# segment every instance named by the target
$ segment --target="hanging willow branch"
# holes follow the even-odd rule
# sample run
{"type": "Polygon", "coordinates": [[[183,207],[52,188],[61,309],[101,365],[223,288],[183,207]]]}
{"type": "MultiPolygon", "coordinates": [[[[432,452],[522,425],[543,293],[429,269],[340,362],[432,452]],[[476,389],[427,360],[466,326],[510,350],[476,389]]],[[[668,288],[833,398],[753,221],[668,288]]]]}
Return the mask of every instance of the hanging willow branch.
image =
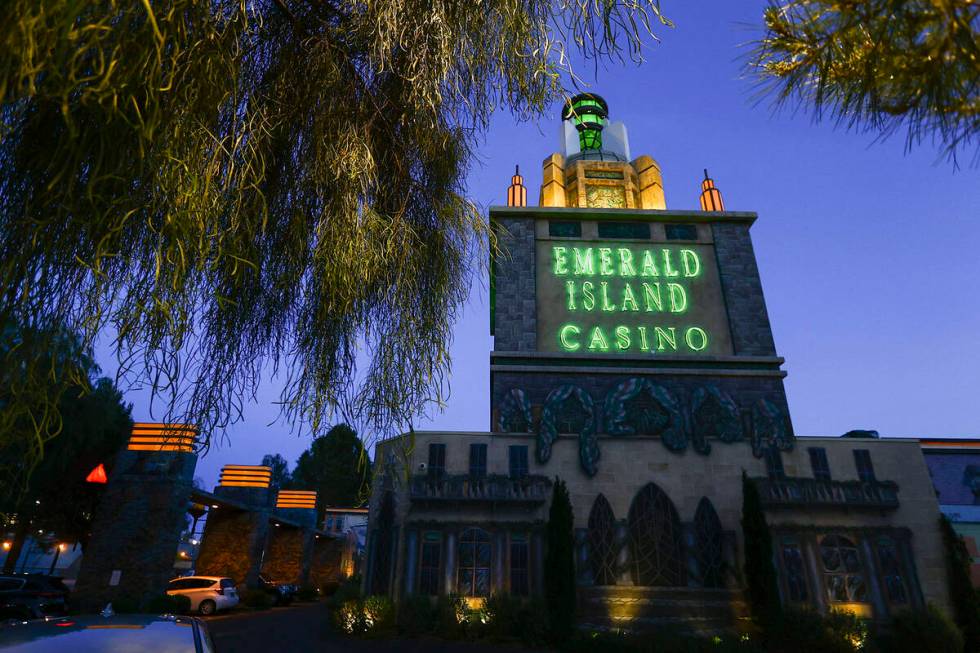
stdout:
{"type": "MultiPolygon", "coordinates": [[[[464,196],[463,182],[474,144],[496,107],[530,120],[562,96],[568,41],[588,56],[639,56],[642,39],[661,12],[653,0],[208,0],[49,0],[8,0],[0,25],[0,324],[62,325],[90,346],[99,334],[112,333],[123,376],[149,383],[167,418],[194,421],[209,435],[237,418],[263,374],[283,370],[282,408],[292,423],[305,423],[318,433],[337,406],[346,406],[379,432],[403,424],[445,393],[451,328],[490,236],[478,209],[464,196]]],[[[29,434],[3,430],[0,438],[46,438],[46,427],[29,434]]],[[[52,420],[48,400],[36,421],[52,420]]],[[[25,367],[40,394],[41,378],[25,367]]]]}
{"type": "Polygon", "coordinates": [[[905,128],[907,149],[927,138],[934,138],[955,163],[957,152],[980,143],[980,4],[972,0],[874,0],[868,1],[794,0],[772,4],[765,12],[766,34],[753,48],[748,71],[759,79],[763,91],[774,95],[778,103],[794,100],[819,117],[825,114],[850,128],[865,129],[885,137],[905,128]]]}

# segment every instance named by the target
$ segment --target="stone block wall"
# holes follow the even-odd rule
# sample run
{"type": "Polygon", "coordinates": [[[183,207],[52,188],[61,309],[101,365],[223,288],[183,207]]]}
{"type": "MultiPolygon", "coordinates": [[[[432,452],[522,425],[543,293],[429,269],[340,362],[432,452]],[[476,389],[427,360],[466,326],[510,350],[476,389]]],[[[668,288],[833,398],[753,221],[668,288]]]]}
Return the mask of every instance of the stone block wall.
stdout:
{"type": "Polygon", "coordinates": [[[340,583],[344,578],[341,566],[344,546],[344,539],[321,536],[314,541],[308,582],[317,587],[323,587],[340,583]]]}
{"type": "Polygon", "coordinates": [[[308,549],[312,544],[313,535],[312,531],[291,527],[281,526],[270,529],[269,539],[262,567],[262,575],[267,578],[287,583],[292,583],[301,585],[306,583],[309,573],[309,565],[306,561],[308,549]]]}
{"type": "Polygon", "coordinates": [[[210,511],[206,524],[198,557],[196,563],[196,571],[197,575],[224,576],[232,578],[238,584],[253,587],[257,584],[269,533],[268,513],[261,511],[242,511],[226,508],[210,511]]]}
{"type": "Polygon", "coordinates": [[[716,256],[728,315],[735,355],[773,356],[776,352],[754,251],[748,225],[744,223],[730,223],[718,222],[712,224],[716,256]]]}
{"type": "Polygon", "coordinates": [[[82,612],[101,610],[107,603],[124,599],[143,603],[165,592],[168,582],[173,576],[174,562],[181,532],[185,526],[185,518],[197,456],[189,453],[123,451],[118,456],[116,466],[101,501],[93,524],[92,537],[85,551],[72,599],[73,608],[82,612]]]}
{"type": "Polygon", "coordinates": [[[494,349],[506,351],[535,351],[537,347],[537,330],[535,296],[536,281],[535,224],[534,219],[516,218],[505,218],[497,221],[499,242],[501,253],[494,262],[495,288],[494,349]]]}

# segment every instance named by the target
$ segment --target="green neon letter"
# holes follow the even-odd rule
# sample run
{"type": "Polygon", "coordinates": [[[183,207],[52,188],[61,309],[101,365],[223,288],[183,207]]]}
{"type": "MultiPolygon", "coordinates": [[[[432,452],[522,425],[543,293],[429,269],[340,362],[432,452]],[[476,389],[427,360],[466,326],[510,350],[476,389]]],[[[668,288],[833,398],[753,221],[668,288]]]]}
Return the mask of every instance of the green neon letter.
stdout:
{"type": "Polygon", "coordinates": [[[652,284],[644,283],[642,285],[644,293],[645,305],[646,312],[653,312],[655,306],[657,311],[663,311],[663,307],[660,282],[657,282],[652,284]]]}
{"type": "Polygon", "coordinates": [[[667,286],[670,299],[670,312],[679,313],[686,311],[687,307],[687,298],[685,290],[680,284],[674,283],[668,283],[667,286]]]}
{"type": "Polygon", "coordinates": [[[588,349],[592,351],[608,351],[609,347],[608,343],[600,327],[596,326],[592,330],[588,349]]]}
{"type": "Polygon", "coordinates": [[[635,312],[639,310],[639,308],[632,289],[628,281],[624,286],[623,294],[622,311],[630,310],[635,312]]]}
{"type": "Polygon", "coordinates": [[[602,311],[611,312],[616,310],[616,307],[610,302],[608,294],[608,282],[600,282],[600,288],[602,311]]]}
{"type": "Polygon", "coordinates": [[[569,270],[568,270],[567,247],[561,246],[553,246],[554,264],[554,274],[557,276],[563,276],[568,274],[569,270]]]}
{"type": "Polygon", "coordinates": [[[695,251],[688,249],[682,249],[680,252],[681,260],[685,277],[698,277],[701,271],[701,266],[699,256],[695,251]]]}
{"type": "Polygon", "coordinates": [[[592,291],[594,287],[593,283],[589,281],[582,282],[583,305],[583,309],[587,311],[592,311],[595,306],[595,297],[592,291]]]}
{"type": "Polygon", "coordinates": [[[708,346],[708,336],[704,329],[695,326],[687,329],[685,335],[685,340],[689,348],[695,351],[703,351],[708,346]]]}
{"type": "Polygon", "coordinates": [[[669,327],[666,329],[659,327],[654,327],[654,331],[657,339],[657,351],[663,351],[665,342],[673,352],[677,350],[676,337],[676,331],[675,327],[669,327]]]}
{"type": "Polygon", "coordinates": [[[660,275],[655,264],[655,260],[651,250],[644,250],[643,260],[641,268],[641,276],[651,276],[655,277],[660,275]]]}
{"type": "Polygon", "coordinates": [[[599,273],[603,276],[612,276],[615,272],[612,261],[611,248],[603,248],[598,248],[599,254],[599,273]]]}
{"type": "Polygon", "coordinates": [[[665,276],[670,277],[676,277],[680,275],[679,271],[673,268],[670,256],[671,256],[671,251],[666,248],[662,250],[664,261],[663,267],[665,276]]]}
{"type": "Polygon", "coordinates": [[[627,248],[619,248],[618,251],[620,263],[620,276],[627,277],[631,277],[636,276],[636,271],[633,262],[633,253],[627,248]]]}
{"type": "Polygon", "coordinates": [[[567,280],[565,286],[566,284],[567,300],[567,307],[570,312],[576,310],[575,301],[575,282],[571,280],[567,280]]]}
{"type": "Polygon", "coordinates": [[[618,326],[615,330],[616,339],[617,339],[616,345],[619,350],[628,350],[631,344],[629,327],[623,326],[618,326]]]}
{"type": "Polygon", "coordinates": [[[649,347],[647,339],[647,335],[646,328],[641,326],[638,329],[640,336],[640,349],[643,351],[648,351],[649,347]]]}
{"type": "Polygon", "coordinates": [[[574,274],[577,276],[591,276],[595,274],[593,251],[591,247],[582,249],[577,247],[573,247],[574,263],[574,274]]]}
{"type": "Polygon", "coordinates": [[[559,337],[561,347],[566,351],[572,352],[577,350],[581,347],[580,343],[572,339],[573,336],[577,336],[581,333],[581,329],[577,326],[573,324],[567,324],[560,328],[559,337]]]}

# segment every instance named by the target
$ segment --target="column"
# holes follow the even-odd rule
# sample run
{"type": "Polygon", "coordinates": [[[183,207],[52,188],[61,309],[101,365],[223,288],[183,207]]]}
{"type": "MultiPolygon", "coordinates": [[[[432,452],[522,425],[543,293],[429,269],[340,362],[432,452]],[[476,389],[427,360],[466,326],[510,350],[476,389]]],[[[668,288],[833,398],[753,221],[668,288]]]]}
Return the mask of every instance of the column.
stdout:
{"type": "Polygon", "coordinates": [[[445,543],[445,572],[444,593],[448,594],[454,592],[456,587],[455,579],[456,565],[456,533],[451,531],[446,533],[445,543]]]}
{"type": "Polygon", "coordinates": [[[419,557],[418,550],[418,529],[412,528],[406,529],[406,548],[404,582],[402,589],[402,593],[406,595],[415,593],[417,569],[419,557]]]}

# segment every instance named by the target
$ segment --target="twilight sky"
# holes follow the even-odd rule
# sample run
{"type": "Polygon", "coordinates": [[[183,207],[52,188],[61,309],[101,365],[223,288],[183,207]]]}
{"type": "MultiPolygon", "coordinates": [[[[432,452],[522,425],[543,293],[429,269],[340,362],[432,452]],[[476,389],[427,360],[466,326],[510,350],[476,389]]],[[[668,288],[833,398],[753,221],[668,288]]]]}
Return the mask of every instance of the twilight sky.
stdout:
{"type": "MultiPolygon", "coordinates": [[[[668,209],[696,209],[702,169],[707,167],[722,192],[727,209],[758,212],[752,235],[778,353],[784,357],[791,416],[798,435],[837,435],[855,427],[877,429],[884,436],[980,436],[975,402],[980,400],[980,263],[976,254],[980,236],[980,168],[954,170],[928,143],[905,155],[903,134],[877,144],[872,135],[851,133],[787,109],[773,114],[768,100],[755,104],[751,80],[741,79],[742,45],[759,35],[764,2],[686,2],[667,0],[662,7],[677,26],[657,29],[663,41],[647,49],[645,64],[606,65],[594,82],[591,65],[578,70],[609,103],[611,119],[627,123],[633,157],[649,153],[662,167],[668,209]]],[[[504,203],[514,164],[521,164],[530,203],[536,205],[543,159],[558,148],[559,105],[540,124],[516,124],[508,114],[498,114],[469,178],[470,196],[483,207],[504,203]]],[[[416,429],[487,430],[489,426],[489,307],[486,283],[476,283],[454,337],[452,395],[444,412],[416,421],[416,429]]],[[[198,463],[197,474],[211,487],[224,463],[258,464],[263,454],[280,452],[292,464],[309,443],[309,436],[291,434],[288,425],[275,421],[278,386],[267,382],[241,422],[198,463]]],[[[135,390],[127,393],[136,421],[150,419],[146,394],[135,390]]],[[[112,359],[99,356],[106,373],[115,371],[112,359]]]]}

